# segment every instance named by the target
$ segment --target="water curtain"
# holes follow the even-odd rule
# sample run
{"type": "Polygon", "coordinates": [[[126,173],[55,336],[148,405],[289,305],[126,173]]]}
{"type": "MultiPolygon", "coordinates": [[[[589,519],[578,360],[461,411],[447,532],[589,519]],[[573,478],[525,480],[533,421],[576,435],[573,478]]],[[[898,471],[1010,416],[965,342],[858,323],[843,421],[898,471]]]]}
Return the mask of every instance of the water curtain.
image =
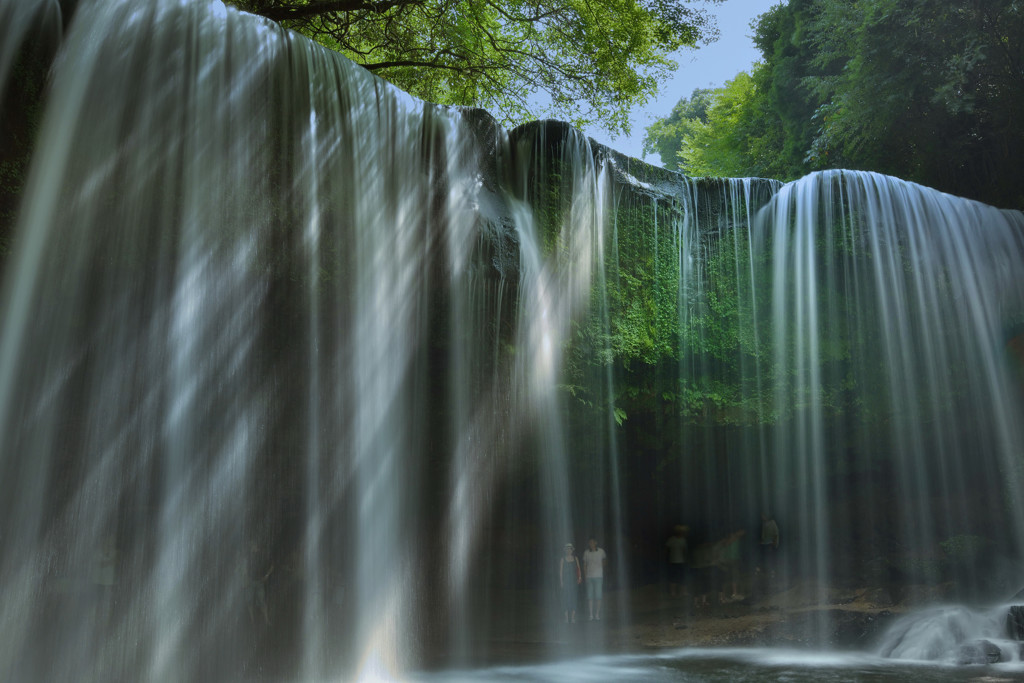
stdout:
{"type": "Polygon", "coordinates": [[[1021,480],[1021,402],[1018,343],[1024,299],[1020,278],[1024,255],[1024,225],[1020,212],[1004,211],[874,173],[832,170],[786,185],[765,209],[759,247],[770,252],[771,309],[772,351],[770,374],[774,377],[775,458],[768,476],[776,508],[783,508],[800,543],[804,572],[817,573],[822,581],[851,569],[866,575],[900,574],[919,584],[940,584],[966,574],[988,574],[984,581],[998,581],[1007,557],[1020,556],[1022,503],[1014,488],[1021,480]],[[992,523],[1002,529],[999,552],[983,552],[992,523]],[[812,486],[793,486],[793,482],[813,482],[812,486]]]}
{"type": "MultiPolygon", "coordinates": [[[[600,534],[620,589],[654,581],[666,529],[687,520],[709,541],[770,511],[780,520],[789,548],[786,577],[812,581],[819,603],[839,581],[952,581],[972,592],[1003,585],[1003,571],[979,571],[978,558],[998,558],[1008,573],[1022,550],[1020,376],[1012,354],[1024,313],[1022,217],[869,173],[823,173],[787,185],[756,179],[687,179],[619,156],[561,124],[543,122],[506,132],[484,112],[421,103],[303,38],[214,2],[81,0],[68,17],[52,2],[0,1],[4,112],[19,110],[14,97],[45,81],[39,125],[5,262],[0,350],[0,537],[3,541],[0,670],[10,680],[321,680],[332,677],[395,678],[419,667],[487,660],[492,645],[527,630],[560,652],[555,564],[564,544],[600,534]],[[50,68],[32,47],[61,45],[50,68]]],[[[629,600],[621,590],[614,609],[628,625],[629,600]]]]}

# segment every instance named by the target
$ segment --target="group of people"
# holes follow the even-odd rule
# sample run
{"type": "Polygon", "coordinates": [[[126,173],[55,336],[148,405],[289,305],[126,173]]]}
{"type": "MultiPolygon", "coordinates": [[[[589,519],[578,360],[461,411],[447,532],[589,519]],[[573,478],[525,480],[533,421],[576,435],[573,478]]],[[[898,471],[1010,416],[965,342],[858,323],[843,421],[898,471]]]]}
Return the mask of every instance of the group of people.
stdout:
{"type": "MultiPolygon", "coordinates": [[[[695,607],[708,606],[708,593],[716,589],[721,603],[740,599],[740,571],[745,530],[739,528],[714,542],[691,548],[688,540],[689,526],[678,524],[665,544],[667,553],[669,593],[673,597],[693,595],[695,607]]],[[[595,538],[590,538],[580,561],[572,543],[566,543],[558,565],[558,576],[562,610],[566,624],[576,624],[580,587],[585,585],[589,621],[601,621],[604,572],[608,557],[595,538]]],[[[758,540],[759,554],[755,571],[765,578],[773,578],[780,537],[778,524],[770,515],[762,513],[760,535],[758,540]]]]}
{"type": "MultiPolygon", "coordinates": [[[[670,596],[688,595],[692,586],[694,590],[694,604],[699,607],[708,605],[707,594],[716,586],[720,603],[741,599],[739,592],[742,540],[746,533],[743,529],[735,530],[719,540],[691,550],[687,540],[689,527],[680,524],[674,527],[672,536],[665,543],[667,553],[669,590],[670,596]]],[[[774,577],[775,560],[780,538],[778,523],[769,515],[763,512],[759,542],[759,555],[756,570],[768,578],[774,577]]]]}
{"type": "Polygon", "coordinates": [[[566,623],[576,624],[579,586],[585,583],[589,617],[590,621],[600,621],[603,596],[603,588],[604,568],[607,562],[607,556],[603,548],[598,547],[597,540],[591,537],[588,541],[588,548],[584,551],[582,566],[575,552],[573,543],[565,543],[564,554],[560,559],[558,573],[562,606],[566,623]]]}

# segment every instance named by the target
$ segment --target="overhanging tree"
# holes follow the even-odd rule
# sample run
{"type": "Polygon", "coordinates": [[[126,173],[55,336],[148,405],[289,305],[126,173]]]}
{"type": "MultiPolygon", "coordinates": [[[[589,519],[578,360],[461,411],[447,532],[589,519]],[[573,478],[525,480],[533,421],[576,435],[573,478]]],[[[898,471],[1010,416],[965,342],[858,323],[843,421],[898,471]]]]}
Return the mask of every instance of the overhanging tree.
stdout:
{"type": "Polygon", "coordinates": [[[272,20],[301,33],[342,54],[417,97],[436,103],[485,107],[507,124],[545,116],[557,116],[580,126],[597,123],[613,133],[629,130],[629,110],[648,101],[677,65],[670,57],[671,52],[714,40],[718,35],[707,9],[694,5],[724,2],[721,0],[422,0],[227,0],[228,4],[272,20]]]}

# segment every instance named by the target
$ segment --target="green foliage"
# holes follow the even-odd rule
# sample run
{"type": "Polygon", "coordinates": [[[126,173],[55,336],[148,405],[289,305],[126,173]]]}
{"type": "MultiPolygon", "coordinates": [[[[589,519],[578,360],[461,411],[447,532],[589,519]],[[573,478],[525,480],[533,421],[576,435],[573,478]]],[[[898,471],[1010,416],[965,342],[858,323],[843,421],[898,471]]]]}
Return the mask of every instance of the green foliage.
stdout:
{"type": "Polygon", "coordinates": [[[379,0],[229,0],[229,4],[280,22],[339,52],[417,97],[441,104],[476,106],[490,109],[503,123],[514,124],[548,115],[561,117],[579,126],[598,122],[612,132],[628,130],[628,110],[647,101],[677,66],[668,56],[679,48],[713,40],[717,36],[708,13],[683,0],[616,0],[598,3],[587,0],[379,0]],[[543,93],[548,104],[539,106],[537,93],[543,93]]]}
{"type": "Polygon", "coordinates": [[[627,189],[616,206],[604,244],[615,245],[605,253],[604,278],[594,282],[588,316],[576,324],[567,352],[566,389],[578,405],[598,416],[608,410],[620,427],[628,414],[638,430],[653,418],[670,423],[751,425],[770,418],[770,392],[758,386],[757,369],[771,353],[767,346],[769,318],[753,316],[754,307],[769,308],[770,289],[766,285],[767,270],[761,256],[752,256],[745,223],[732,224],[737,217],[746,215],[744,206],[732,212],[722,200],[728,189],[723,181],[704,181],[691,187],[701,212],[698,222],[706,231],[696,235],[692,205],[666,198],[654,199],[627,189]],[[604,386],[610,371],[616,395],[599,396],[595,387],[604,386]],[[706,230],[708,225],[720,225],[718,229],[706,230]]]}
{"type": "Polygon", "coordinates": [[[708,90],[696,91],[690,100],[681,100],[669,118],[657,121],[648,128],[645,140],[645,151],[659,151],[666,167],[693,176],[741,177],[769,177],[787,180],[797,177],[801,170],[788,163],[779,152],[785,140],[782,121],[771,106],[766,85],[768,71],[759,63],[748,73],[742,72],[722,87],[708,90]]]}
{"type": "MultiPolygon", "coordinates": [[[[746,207],[729,205],[728,181],[704,180],[687,185],[696,202],[687,205],[626,190],[614,210],[614,219],[603,242],[613,246],[605,255],[605,279],[594,281],[588,317],[577,322],[566,355],[569,367],[566,387],[577,402],[601,415],[617,409],[630,416],[630,424],[647,424],[655,414],[660,424],[766,426],[782,423],[811,408],[835,424],[873,425],[887,429],[900,420],[920,421],[922,405],[893,405],[887,369],[874,349],[883,348],[887,332],[881,320],[861,310],[874,300],[871,253],[865,242],[865,217],[843,205],[841,192],[829,193],[832,202],[821,202],[823,227],[812,237],[817,310],[804,312],[815,323],[814,357],[809,357],[805,330],[787,327],[790,333],[779,336],[772,310],[777,286],[795,292],[790,282],[774,282],[771,243],[753,249],[745,223],[746,207]],[[613,377],[614,396],[598,395],[608,377],[613,377]],[[701,207],[698,217],[691,214],[694,206],[701,207]],[[808,382],[809,374],[822,381],[808,382]]],[[[956,406],[956,390],[966,379],[928,397],[936,405],[956,406]]],[[[895,242],[896,256],[912,278],[914,259],[895,242]]]]}
{"type": "Polygon", "coordinates": [[[1024,44],[1015,38],[1024,32],[1024,4],[1014,0],[967,2],[946,0],[791,0],[772,9],[756,21],[754,39],[764,59],[753,70],[712,91],[710,106],[700,116],[688,115],[686,124],[679,121],[689,102],[683,99],[671,115],[648,128],[649,150],[678,149],[684,161],[669,164],[691,174],[763,176],[790,179],[824,168],[852,168],[878,171],[1008,208],[1024,208],[1024,191],[1016,180],[1024,147],[1024,124],[1017,114],[1024,106],[1020,64],[1024,64],[1024,44]]]}
{"type": "Polygon", "coordinates": [[[837,3],[818,0],[822,10],[812,25],[817,34],[836,26],[849,26],[845,40],[821,46],[822,59],[846,60],[841,76],[827,81],[811,81],[824,98],[812,154],[832,154],[850,166],[880,170],[942,189],[1005,205],[1022,206],[1019,184],[1008,182],[1005,176],[1016,174],[1024,144],[1024,127],[1015,114],[1024,104],[1020,70],[1024,52],[1017,37],[1024,31],[1024,6],[1010,0],[994,0],[990,2],[911,2],[907,0],[859,0],[859,26],[837,3]]]}
{"type": "Polygon", "coordinates": [[[636,201],[619,203],[614,224],[619,228],[613,242],[618,246],[617,251],[605,255],[609,281],[607,297],[611,324],[611,346],[616,355],[628,362],[638,362],[648,365],[657,364],[661,359],[674,357],[678,338],[677,292],[679,279],[678,254],[672,237],[677,227],[678,216],[675,207],[666,203],[636,201]]]}
{"type": "Polygon", "coordinates": [[[821,70],[813,44],[818,36],[808,23],[816,13],[818,0],[791,0],[787,5],[778,5],[760,17],[755,27],[755,43],[762,53],[764,67],[758,79],[767,105],[777,118],[781,129],[776,153],[779,158],[778,164],[787,169],[786,178],[798,177],[819,167],[810,162],[807,155],[815,125],[815,115],[820,103],[809,91],[805,78],[810,74],[816,75],[833,72],[821,70]]]}
{"type": "Polygon", "coordinates": [[[707,112],[711,105],[713,90],[698,88],[693,91],[688,99],[684,98],[677,103],[668,117],[657,121],[647,128],[643,141],[643,154],[659,153],[664,168],[693,175],[688,169],[680,165],[680,153],[684,141],[692,134],[695,127],[707,123],[707,112]]]}
{"type": "Polygon", "coordinates": [[[683,141],[679,153],[687,173],[700,176],[745,177],[774,177],[788,180],[794,176],[790,168],[781,163],[777,150],[783,135],[778,117],[774,115],[757,83],[764,73],[760,66],[756,66],[752,75],[742,72],[724,86],[713,91],[712,103],[705,123],[694,125],[689,134],[683,141]]]}
{"type": "Polygon", "coordinates": [[[627,418],[625,411],[620,408],[616,407],[613,411],[614,418],[618,426],[622,426],[627,418]]]}

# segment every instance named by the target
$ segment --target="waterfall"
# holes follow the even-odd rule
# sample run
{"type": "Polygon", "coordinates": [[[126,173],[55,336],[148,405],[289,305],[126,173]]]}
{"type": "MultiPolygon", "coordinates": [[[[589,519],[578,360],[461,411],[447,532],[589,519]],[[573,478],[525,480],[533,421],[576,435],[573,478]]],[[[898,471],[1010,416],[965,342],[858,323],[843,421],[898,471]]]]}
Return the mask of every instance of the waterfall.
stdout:
{"type": "Polygon", "coordinates": [[[840,582],[955,584],[964,600],[1002,590],[1022,552],[1021,381],[1012,356],[1024,316],[1024,218],[872,173],[823,172],[786,185],[762,179],[689,179],[626,159],[554,121],[505,130],[485,112],[422,103],[300,36],[211,0],[79,0],[65,17],[56,2],[0,0],[0,106],[34,137],[23,177],[2,187],[19,198],[16,220],[0,215],[3,286],[0,292],[0,588],[0,678],[26,681],[399,679],[420,669],[498,661],[526,641],[534,658],[619,646],[632,619],[630,589],[658,583],[671,525],[688,523],[695,551],[771,512],[783,528],[782,582],[814,581],[818,603],[840,582]],[[567,633],[558,600],[557,560],[567,541],[581,550],[591,536],[609,550],[606,602],[614,623],[582,642],[567,633]]]}
{"type": "Polygon", "coordinates": [[[778,426],[774,439],[775,458],[769,474],[769,506],[787,519],[800,548],[803,573],[815,573],[823,587],[838,573],[899,573],[911,583],[938,584],[966,576],[995,582],[1007,557],[1019,557],[1023,537],[1020,495],[1022,436],[1020,385],[1011,350],[1024,314],[1024,221],[1020,212],[1000,210],[873,173],[839,171],[816,174],[785,186],[765,209],[762,247],[771,253],[773,368],[778,426]],[[999,549],[982,547],[994,533],[1000,538],[999,549]]]}
{"type": "MultiPolygon", "coordinates": [[[[553,563],[561,542],[574,532],[557,385],[569,320],[587,305],[601,223],[601,170],[588,142],[575,132],[513,141],[483,113],[419,103],[350,63],[277,26],[208,2],[84,2],[79,6],[57,63],[17,229],[20,241],[6,276],[0,421],[3,420],[2,471],[25,495],[4,496],[4,586],[18,595],[3,604],[0,619],[13,636],[4,644],[0,665],[14,679],[248,680],[251,677],[322,679],[338,674],[372,679],[396,677],[443,647],[469,658],[471,625],[487,629],[478,594],[507,568],[491,559],[509,551],[505,542],[488,538],[500,485],[523,468],[517,453],[527,443],[544,470],[535,493],[513,510],[537,525],[525,542],[551,547],[552,561],[525,566],[532,576],[553,563]],[[529,205],[547,160],[530,158],[566,138],[564,212],[553,205],[541,226],[529,205]]],[[[10,23],[12,41],[33,38],[29,22],[10,23]]]]}

